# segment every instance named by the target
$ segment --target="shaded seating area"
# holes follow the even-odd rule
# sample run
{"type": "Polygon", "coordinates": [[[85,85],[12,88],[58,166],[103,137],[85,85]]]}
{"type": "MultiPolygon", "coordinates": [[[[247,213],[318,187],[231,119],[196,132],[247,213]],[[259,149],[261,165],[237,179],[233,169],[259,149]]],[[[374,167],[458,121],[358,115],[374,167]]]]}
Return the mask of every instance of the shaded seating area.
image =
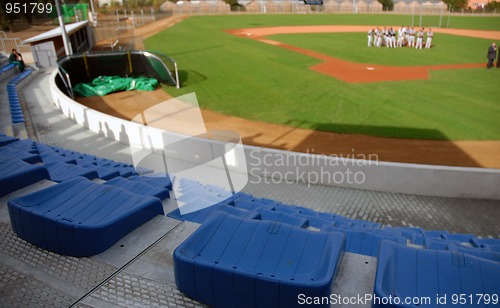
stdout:
{"type": "MultiPolygon", "coordinates": [[[[310,249],[303,250],[300,238],[303,234],[312,238],[326,234],[338,235],[334,241],[342,246],[342,251],[367,256],[379,258],[374,292],[376,296],[383,297],[430,296],[433,301],[429,307],[437,306],[435,300],[437,294],[448,296],[448,304],[452,294],[497,294],[500,289],[500,252],[500,239],[482,239],[470,234],[454,234],[444,230],[428,230],[412,227],[384,227],[379,224],[328,213],[322,213],[298,206],[280,203],[274,200],[258,198],[244,193],[229,194],[205,185],[184,179],[181,183],[182,200],[189,204],[201,199],[213,198],[215,205],[182,216],[178,208],[167,215],[173,218],[201,223],[201,227],[175,251],[174,256],[177,286],[185,294],[203,303],[217,307],[259,307],[261,298],[266,298],[272,307],[288,307],[297,305],[297,289],[282,298],[282,286],[287,283],[275,277],[270,278],[255,263],[249,268],[241,267],[237,260],[252,256],[258,260],[260,255],[254,255],[248,248],[256,249],[263,255],[273,250],[267,257],[274,267],[285,253],[281,250],[283,245],[291,245],[290,252],[314,254],[310,249]],[[253,240],[267,242],[275,230],[287,232],[288,236],[263,249],[253,240]],[[266,232],[254,238],[255,226],[266,226],[266,232]],[[224,289],[227,294],[236,293],[225,299],[219,292],[224,289]],[[258,295],[263,288],[268,297],[258,295]],[[226,196],[225,200],[221,201],[215,197],[226,196]],[[234,263],[221,263],[227,259],[234,263]],[[241,292],[245,287],[251,291],[241,292]],[[263,280],[261,288],[259,279],[263,280]]],[[[419,307],[419,304],[401,305],[386,301],[379,304],[373,301],[374,307],[419,307]]],[[[321,252],[315,251],[317,258],[309,267],[324,266],[321,252]]],[[[338,253],[329,251],[330,257],[338,262],[338,253]]],[[[303,283],[302,295],[307,292],[307,282],[303,283]]],[[[486,301],[481,304],[469,306],[489,307],[486,301]]],[[[335,273],[330,273],[331,277],[335,278],[335,273]]]]}
{"type": "Polygon", "coordinates": [[[42,181],[54,182],[52,186],[21,197],[8,200],[8,211],[13,231],[21,238],[38,247],[60,254],[79,257],[98,254],[108,249],[121,238],[157,215],[164,215],[162,200],[169,198],[169,191],[166,187],[172,187],[169,177],[149,178],[138,175],[132,165],[122,163],[48,145],[27,139],[23,140],[0,134],[0,197],[42,181]],[[130,180],[119,176],[123,174],[131,176],[130,180]],[[104,180],[115,179],[103,183],[104,180]],[[99,182],[91,181],[99,178],[99,182]]]}
{"type": "Polygon", "coordinates": [[[14,232],[23,239],[39,247],[56,253],[78,257],[83,256],[91,256],[105,251],[121,238],[130,232],[157,215],[163,215],[163,208],[159,199],[147,196],[141,196],[131,193],[124,189],[109,185],[101,185],[84,178],[78,177],[8,202],[9,214],[14,232]]]}
{"type": "Polygon", "coordinates": [[[21,106],[19,97],[16,86],[24,79],[32,73],[32,69],[26,69],[21,73],[17,75],[8,82],[7,87],[7,91],[9,102],[12,121],[14,124],[19,123],[24,123],[25,121],[21,106]]]}
{"type": "Polygon", "coordinates": [[[49,178],[48,170],[44,166],[32,165],[20,159],[10,158],[6,158],[0,155],[0,197],[45,179],[49,178]]]}

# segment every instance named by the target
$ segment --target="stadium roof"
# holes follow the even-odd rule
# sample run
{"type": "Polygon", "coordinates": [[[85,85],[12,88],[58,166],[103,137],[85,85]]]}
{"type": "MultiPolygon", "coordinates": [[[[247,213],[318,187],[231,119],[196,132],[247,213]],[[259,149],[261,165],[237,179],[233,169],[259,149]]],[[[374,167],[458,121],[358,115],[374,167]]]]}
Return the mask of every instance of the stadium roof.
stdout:
{"type": "MultiPolygon", "coordinates": [[[[60,27],[58,27],[48,31],[35,36],[30,38],[23,41],[23,44],[36,42],[41,41],[60,36],[62,35],[60,27]]],[[[78,22],[70,24],[65,25],[66,33],[71,34],[84,27],[90,22],[87,21],[80,21],[82,22],[78,22]]]]}

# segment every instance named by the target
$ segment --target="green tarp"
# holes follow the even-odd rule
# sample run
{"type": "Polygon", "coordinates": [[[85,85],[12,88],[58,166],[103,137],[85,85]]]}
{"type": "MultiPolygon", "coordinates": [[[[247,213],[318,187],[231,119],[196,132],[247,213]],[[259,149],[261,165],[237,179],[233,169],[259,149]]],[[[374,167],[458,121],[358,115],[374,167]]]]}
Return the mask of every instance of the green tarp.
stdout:
{"type": "Polygon", "coordinates": [[[142,91],[151,91],[155,90],[158,84],[157,80],[153,78],[139,77],[102,76],[99,76],[90,83],[78,83],[73,87],[73,91],[76,96],[86,97],[93,96],[104,96],[110,93],[121,91],[141,90],[142,91]]]}

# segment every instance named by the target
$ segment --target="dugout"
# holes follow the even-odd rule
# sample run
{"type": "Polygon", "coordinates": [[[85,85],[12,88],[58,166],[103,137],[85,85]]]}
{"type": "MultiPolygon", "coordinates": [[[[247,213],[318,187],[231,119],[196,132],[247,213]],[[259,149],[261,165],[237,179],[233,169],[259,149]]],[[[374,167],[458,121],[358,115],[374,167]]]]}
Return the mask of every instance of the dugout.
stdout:
{"type": "MultiPolygon", "coordinates": [[[[57,67],[57,59],[66,55],[63,42],[61,28],[58,27],[25,40],[21,43],[31,45],[34,59],[37,67],[44,68],[53,67],[57,67]]],[[[65,25],[65,29],[68,35],[73,53],[89,51],[95,44],[94,36],[88,21],[83,21],[65,25]]]]}
{"type": "Polygon", "coordinates": [[[58,59],[59,75],[57,82],[58,88],[69,96],[73,98],[72,86],[82,82],[87,83],[100,76],[115,76],[128,77],[143,76],[157,79],[159,82],[173,86],[180,87],[176,62],[167,56],[162,54],[145,51],[103,51],[99,52],[80,53],[58,59]]]}

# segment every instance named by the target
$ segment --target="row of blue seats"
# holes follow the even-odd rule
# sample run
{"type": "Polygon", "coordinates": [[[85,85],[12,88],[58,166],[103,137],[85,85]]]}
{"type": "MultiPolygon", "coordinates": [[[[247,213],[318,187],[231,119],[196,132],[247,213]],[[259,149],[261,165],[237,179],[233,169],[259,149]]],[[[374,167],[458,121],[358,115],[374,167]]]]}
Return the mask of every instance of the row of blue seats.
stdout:
{"type": "Polygon", "coordinates": [[[334,279],[338,271],[344,251],[345,239],[344,234],[333,232],[313,232],[278,222],[248,219],[220,212],[211,217],[174,251],[174,270],[176,285],[182,293],[198,301],[213,307],[298,307],[298,294],[320,298],[330,296],[334,279]]]}
{"type": "Polygon", "coordinates": [[[335,231],[344,233],[346,237],[346,251],[371,256],[378,256],[380,244],[383,240],[387,240],[406,245],[408,244],[426,249],[443,250],[460,248],[475,252],[476,255],[487,255],[500,261],[500,239],[480,239],[472,234],[451,234],[446,231],[428,231],[420,228],[392,227],[382,227],[380,224],[362,220],[350,219],[339,215],[317,212],[303,207],[284,204],[269,199],[257,198],[240,192],[226,198],[229,194],[188,180],[180,180],[182,196],[178,197],[179,201],[187,204],[199,202],[198,200],[211,201],[213,205],[202,210],[182,215],[178,208],[167,215],[176,219],[202,223],[213,214],[221,211],[241,217],[280,222],[297,227],[330,232],[335,231]]]}
{"type": "Polygon", "coordinates": [[[146,177],[135,174],[123,168],[131,166],[113,161],[38,143],[31,140],[21,140],[0,134],[0,197],[44,179],[55,181],[60,183],[30,194],[8,201],[9,214],[13,230],[20,237],[34,245],[53,252],[73,256],[90,256],[103,252],[125,235],[157,215],[164,215],[161,201],[168,198],[172,183],[169,177],[146,177]],[[108,166],[116,175],[101,184],[89,180],[98,177],[100,169],[94,170],[90,167],[84,168],[75,163],[84,161],[88,165],[99,164],[108,166]],[[125,172],[126,178],[121,176],[119,172],[125,172]]]}
{"type": "MultiPolygon", "coordinates": [[[[299,293],[308,298],[327,298],[336,291],[331,289],[337,268],[343,251],[378,257],[377,269],[374,293],[379,300],[372,302],[374,307],[418,307],[420,303],[401,304],[408,298],[432,299],[426,306],[435,307],[439,305],[435,298],[447,298],[447,304],[451,303],[451,297],[458,294],[488,294],[488,299],[471,301],[465,306],[490,307],[494,303],[491,297],[497,296],[500,289],[500,239],[480,239],[471,234],[451,234],[446,231],[427,231],[419,228],[383,227],[378,224],[310,210],[240,193],[221,201],[228,194],[223,190],[188,180],[181,180],[181,202],[196,203],[198,199],[213,200],[214,206],[181,216],[179,210],[172,211],[169,216],[179,219],[201,223],[199,229],[177,248],[174,254],[176,284],[183,293],[205,304],[216,307],[258,307],[262,306],[283,307],[299,307],[298,300],[299,293]],[[324,249],[312,249],[305,244],[304,237],[321,244],[327,234],[333,235],[331,245],[324,249]],[[316,278],[317,270],[325,275],[316,278]]],[[[322,306],[329,306],[327,301],[322,306]]]]}
{"type": "Polygon", "coordinates": [[[114,161],[46,145],[29,140],[19,140],[3,135],[0,139],[0,153],[1,169],[0,183],[6,183],[0,187],[0,197],[21,188],[32,184],[42,179],[46,179],[56,182],[62,182],[79,176],[91,179],[98,179],[109,181],[113,179],[112,183],[124,185],[131,189],[135,189],[148,191],[148,186],[151,191],[157,190],[152,194],[162,198],[168,197],[168,190],[172,190],[172,183],[169,177],[149,177],[139,176],[132,165],[121,163],[114,161]],[[12,168],[13,164],[17,168],[12,168]]]}
{"type": "MultiPolygon", "coordinates": [[[[220,211],[209,216],[200,227],[174,251],[174,270],[177,286],[181,292],[198,301],[214,307],[300,307],[299,298],[324,299],[337,292],[332,286],[348,241],[347,233],[335,231],[327,232],[309,230],[281,222],[240,217],[220,211]]],[[[464,302],[462,307],[492,307],[499,303],[498,294],[500,287],[500,260],[494,260],[459,250],[435,250],[421,249],[388,240],[381,240],[379,249],[374,291],[373,307],[419,307],[421,303],[429,307],[441,306],[437,298],[447,298],[448,305],[452,305],[452,296],[484,294],[487,298],[464,302]],[[425,301],[404,303],[408,298],[425,301]]],[[[321,300],[318,306],[329,307],[329,302],[321,300]]],[[[455,297],[455,304],[462,303],[455,297]]]]}
{"type": "Polygon", "coordinates": [[[25,120],[20,103],[19,97],[16,86],[21,81],[33,72],[31,69],[27,69],[19,74],[8,82],[7,87],[7,91],[9,102],[12,120],[13,124],[20,123],[24,123],[25,120]]]}
{"type": "Polygon", "coordinates": [[[11,63],[9,63],[1,67],[0,68],[0,75],[5,73],[15,68],[15,64],[11,63]]]}
{"type": "Polygon", "coordinates": [[[19,237],[38,247],[60,254],[77,257],[94,255],[105,251],[127,234],[156,216],[165,214],[160,199],[147,195],[142,195],[131,192],[129,187],[125,188],[114,185],[119,183],[98,184],[82,177],[77,177],[28,195],[8,201],[9,216],[13,230],[19,237]]]}

